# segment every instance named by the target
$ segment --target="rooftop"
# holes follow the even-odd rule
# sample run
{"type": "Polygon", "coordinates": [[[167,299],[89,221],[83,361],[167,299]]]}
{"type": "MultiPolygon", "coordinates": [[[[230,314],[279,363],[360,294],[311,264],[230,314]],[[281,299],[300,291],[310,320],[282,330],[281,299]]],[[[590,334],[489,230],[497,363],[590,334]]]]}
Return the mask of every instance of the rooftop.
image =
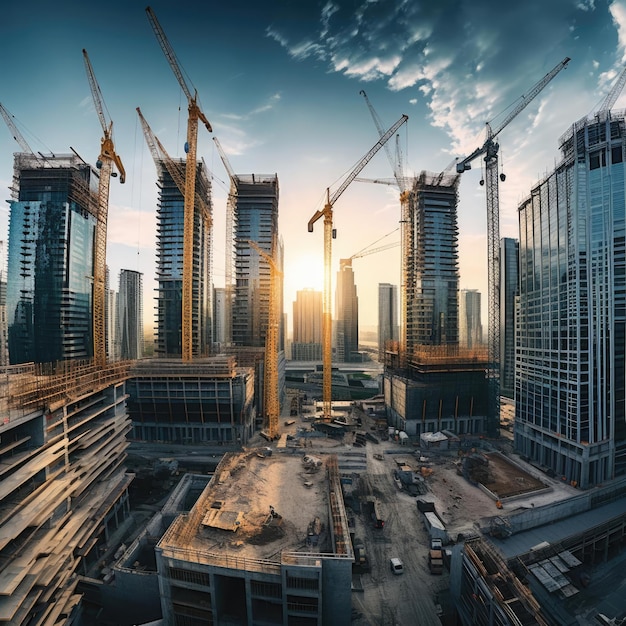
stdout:
{"type": "Polygon", "coordinates": [[[226,454],[218,466],[213,477],[188,515],[179,516],[158,544],[166,555],[187,559],[193,551],[193,560],[208,563],[228,565],[225,561],[236,558],[238,563],[233,567],[252,569],[251,563],[241,563],[243,559],[269,566],[279,564],[286,559],[315,558],[322,554],[328,557],[338,556],[352,558],[347,522],[341,497],[335,499],[335,494],[341,494],[336,458],[332,455],[326,458],[325,465],[317,456],[275,452],[270,457],[269,449],[257,448],[246,452],[226,454]]]}

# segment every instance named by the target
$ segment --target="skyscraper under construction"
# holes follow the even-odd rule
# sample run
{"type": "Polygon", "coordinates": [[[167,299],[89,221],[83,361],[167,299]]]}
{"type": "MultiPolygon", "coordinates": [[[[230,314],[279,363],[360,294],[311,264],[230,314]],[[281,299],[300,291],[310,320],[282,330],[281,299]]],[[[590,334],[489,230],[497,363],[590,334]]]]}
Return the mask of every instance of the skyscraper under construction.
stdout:
{"type": "Polygon", "coordinates": [[[93,196],[97,190],[97,172],[75,155],[60,155],[43,158],[27,153],[16,153],[14,170],[14,197],[10,202],[10,219],[8,248],[7,303],[9,359],[11,364],[30,362],[44,363],[88,358],[93,355],[92,322],[92,291],[94,234],[97,202],[93,196]]]}
{"type": "MultiPolygon", "coordinates": [[[[236,175],[236,193],[234,199],[233,215],[234,281],[232,298],[231,321],[232,343],[238,347],[264,347],[269,315],[270,287],[270,264],[254,251],[249,242],[253,241],[259,248],[274,258],[278,266],[282,268],[282,245],[279,239],[278,226],[278,210],[279,188],[277,175],[252,175],[236,175]]],[[[281,309],[278,318],[282,320],[282,276],[279,287],[281,309]]],[[[280,350],[283,346],[282,327],[279,336],[280,350]]]]}
{"type": "MultiPolygon", "coordinates": [[[[183,272],[184,196],[173,180],[163,162],[157,160],[159,196],[157,214],[157,309],[155,354],[160,357],[182,357],[182,294],[183,272]]],[[[193,357],[207,356],[211,344],[212,324],[211,246],[212,242],[211,219],[211,184],[204,162],[198,162],[196,173],[196,193],[203,201],[203,206],[194,206],[193,251],[193,280],[192,325],[193,357]]],[[[177,163],[185,164],[182,160],[177,163]]]]}

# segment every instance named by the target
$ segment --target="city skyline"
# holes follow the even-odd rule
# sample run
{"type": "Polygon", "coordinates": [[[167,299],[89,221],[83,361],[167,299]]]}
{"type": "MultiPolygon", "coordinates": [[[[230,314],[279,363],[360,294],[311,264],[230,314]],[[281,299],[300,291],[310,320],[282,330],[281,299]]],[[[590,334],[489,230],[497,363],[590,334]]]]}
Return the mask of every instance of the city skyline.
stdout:
{"type": "MultiPolygon", "coordinates": [[[[503,13],[492,0],[471,5],[447,1],[437,7],[370,1],[354,12],[340,3],[246,3],[236,10],[221,6],[201,8],[186,2],[174,8],[157,1],[152,6],[182,66],[197,89],[204,110],[236,173],[276,173],[280,182],[279,231],[285,242],[285,311],[301,288],[321,289],[322,229],[308,235],[305,224],[323,201],[327,187],[336,187],[379,137],[359,90],[364,89],[387,128],[405,112],[410,118],[399,134],[407,172],[441,171],[457,156],[464,156],[483,142],[484,123],[502,112],[566,55],[572,62],[500,136],[501,160],[507,180],[500,190],[501,236],[517,237],[517,206],[558,157],[558,137],[602,100],[623,64],[626,38],[626,2],[573,2],[561,0],[547,5],[534,1],[503,13]]],[[[80,50],[87,49],[114,126],[115,146],[127,169],[127,183],[111,180],[107,261],[113,277],[126,268],[144,273],[145,321],[152,326],[156,260],[157,175],[139,127],[134,107],[141,106],[159,138],[173,157],[183,157],[187,115],[185,99],[147,21],[144,3],[108,3],[106,11],[70,1],[55,7],[36,1],[28,5],[14,3],[5,10],[0,43],[4,82],[0,98],[35,152],[70,153],[70,145],[86,161],[95,165],[101,138],[80,50]]],[[[349,257],[397,228],[399,217],[398,191],[394,187],[353,182],[336,204],[332,276],[336,274],[340,259],[349,257]]],[[[478,164],[461,178],[459,194],[460,287],[487,292],[485,201],[478,164]]],[[[392,249],[354,261],[354,272],[360,303],[360,326],[375,326],[378,282],[399,283],[399,249],[392,249]]],[[[199,153],[213,174],[215,287],[223,286],[227,176],[209,134],[202,128],[199,134],[199,153]]],[[[0,132],[0,188],[9,200],[16,143],[5,126],[0,132]]],[[[360,175],[367,178],[392,178],[392,169],[381,150],[360,175]]],[[[7,240],[8,204],[0,212],[0,239],[7,240]]],[[[624,105],[623,95],[614,108],[624,105]]]]}

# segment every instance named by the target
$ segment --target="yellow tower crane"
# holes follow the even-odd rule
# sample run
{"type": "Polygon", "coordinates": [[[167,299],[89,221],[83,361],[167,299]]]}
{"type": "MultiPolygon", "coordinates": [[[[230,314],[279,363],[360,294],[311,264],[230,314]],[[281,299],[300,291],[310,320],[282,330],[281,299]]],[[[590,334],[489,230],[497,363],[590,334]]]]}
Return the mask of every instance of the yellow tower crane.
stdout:
{"type": "Polygon", "coordinates": [[[324,279],[323,302],[322,338],[323,376],[323,420],[330,422],[331,418],[332,378],[332,352],[331,339],[332,329],[331,306],[331,277],[333,226],[333,209],[334,203],[373,157],[397,130],[408,120],[408,116],[403,116],[390,128],[357,164],[331,197],[328,187],[326,191],[327,198],[324,208],[316,211],[308,223],[308,231],[313,232],[315,222],[324,216],[324,279]]]}
{"type": "Polygon", "coordinates": [[[269,264],[270,272],[269,316],[265,342],[264,373],[265,378],[263,391],[264,397],[265,418],[264,422],[265,430],[262,434],[269,440],[277,439],[280,435],[279,421],[280,409],[278,386],[278,348],[279,320],[279,296],[280,292],[278,280],[282,276],[282,272],[275,261],[273,256],[260,248],[258,244],[253,241],[247,243],[269,264]]]}
{"type": "Polygon", "coordinates": [[[199,119],[210,133],[213,129],[202,111],[198,102],[197,91],[192,94],[184,78],[174,52],[151,7],[147,7],[146,12],[151,26],[176,78],[188,101],[188,110],[186,171],[184,201],[183,258],[182,317],[182,361],[189,362],[193,357],[193,331],[192,327],[193,319],[192,303],[193,295],[193,239],[194,211],[198,123],[199,119]]]}
{"type": "MultiPolygon", "coordinates": [[[[142,113],[138,106],[136,110],[138,114],[146,142],[156,165],[163,163],[180,192],[184,195],[186,186],[186,173],[181,163],[175,161],[168,153],[158,138],[154,133],[142,113]]],[[[210,228],[212,224],[212,219],[211,210],[205,199],[195,191],[195,204],[202,210],[202,218],[206,228],[210,228]]]]}
{"type": "Polygon", "coordinates": [[[100,153],[95,166],[100,170],[98,190],[97,222],[95,232],[93,271],[93,339],[94,361],[96,366],[103,367],[106,363],[105,326],[106,255],[108,211],[110,180],[110,176],[117,176],[117,172],[113,171],[113,164],[118,169],[121,184],[125,182],[125,171],[120,158],[116,153],[112,136],[113,124],[112,120],[107,120],[104,111],[103,98],[86,50],[82,49],[88,79],[95,107],[103,132],[100,153]]]}

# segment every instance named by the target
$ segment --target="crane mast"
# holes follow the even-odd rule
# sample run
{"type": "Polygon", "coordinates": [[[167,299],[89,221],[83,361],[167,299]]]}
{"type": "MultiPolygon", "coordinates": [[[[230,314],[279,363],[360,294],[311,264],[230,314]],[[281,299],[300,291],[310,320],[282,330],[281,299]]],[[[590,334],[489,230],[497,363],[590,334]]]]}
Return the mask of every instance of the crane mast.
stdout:
{"type": "Polygon", "coordinates": [[[187,148],[184,202],[183,251],[182,321],[182,344],[181,349],[183,361],[188,362],[193,359],[193,313],[192,309],[193,291],[193,252],[194,208],[197,159],[197,145],[198,125],[200,120],[209,132],[213,132],[211,126],[199,105],[196,91],[192,94],[185,80],[173,50],[151,7],[146,7],[146,13],[158,42],[179,84],[188,101],[187,148]]]}
{"type": "Polygon", "coordinates": [[[87,76],[95,107],[103,132],[100,152],[96,165],[100,171],[98,189],[97,221],[95,231],[93,271],[93,339],[94,361],[96,366],[103,367],[106,363],[105,318],[106,284],[106,256],[107,230],[110,177],[118,175],[113,170],[114,164],[118,171],[121,183],[125,183],[125,171],[120,158],[116,153],[112,137],[113,122],[105,116],[102,95],[86,50],[82,49],[87,76]]]}
{"type": "Polygon", "coordinates": [[[327,198],[324,208],[316,211],[308,223],[308,231],[313,232],[314,225],[322,216],[324,220],[324,278],[322,332],[323,382],[323,421],[331,421],[332,379],[332,328],[331,305],[331,273],[333,226],[333,206],[336,201],[372,158],[397,130],[408,120],[408,116],[403,115],[379,140],[357,164],[331,197],[329,189],[327,189],[327,198]]]}
{"type": "Polygon", "coordinates": [[[487,123],[487,140],[470,155],[457,163],[456,168],[457,174],[471,169],[471,163],[475,158],[484,155],[485,171],[487,222],[488,307],[488,365],[487,369],[488,399],[487,432],[491,436],[497,436],[499,429],[500,397],[500,371],[500,261],[499,196],[499,179],[504,180],[504,174],[498,175],[498,153],[499,145],[496,141],[497,136],[543,89],[560,71],[566,67],[570,59],[567,56],[521,97],[518,103],[495,130],[487,123]]]}
{"type": "MultiPolygon", "coordinates": [[[[410,228],[410,193],[409,189],[410,183],[404,175],[401,149],[398,136],[396,136],[396,159],[392,157],[391,150],[386,143],[385,149],[394,174],[395,182],[400,191],[401,259],[401,279],[400,294],[401,302],[400,309],[401,315],[400,326],[399,359],[401,368],[406,367],[406,343],[408,312],[408,299],[407,294],[409,279],[409,262],[412,246],[412,240],[410,228]]],[[[377,129],[380,137],[384,134],[380,119],[364,90],[359,93],[363,95],[377,129]]]]}
{"type": "Polygon", "coordinates": [[[270,271],[269,317],[266,335],[264,362],[265,368],[264,393],[264,405],[266,416],[264,423],[266,429],[265,434],[268,439],[273,440],[279,437],[280,433],[279,421],[280,409],[278,386],[279,306],[278,298],[280,293],[278,281],[282,274],[273,256],[260,248],[256,242],[248,240],[248,244],[268,263],[270,271]]]}

